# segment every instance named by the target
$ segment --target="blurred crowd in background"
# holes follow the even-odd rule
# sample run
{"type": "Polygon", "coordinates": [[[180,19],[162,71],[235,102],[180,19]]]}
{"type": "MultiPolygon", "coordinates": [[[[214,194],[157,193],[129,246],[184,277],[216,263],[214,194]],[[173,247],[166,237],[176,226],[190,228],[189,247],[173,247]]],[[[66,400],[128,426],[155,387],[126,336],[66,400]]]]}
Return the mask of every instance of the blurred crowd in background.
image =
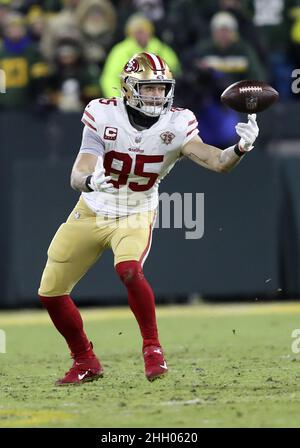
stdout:
{"type": "Polygon", "coordinates": [[[192,108],[202,122],[204,131],[203,138],[218,145],[218,135],[222,136],[222,144],[226,144],[226,132],[236,120],[236,114],[222,107],[219,100],[221,92],[230,84],[241,79],[254,79],[265,80],[278,90],[282,101],[296,101],[300,97],[291,93],[291,73],[294,68],[300,68],[300,0],[43,0],[0,0],[0,68],[4,70],[6,77],[6,93],[0,95],[0,111],[11,109],[25,109],[40,114],[55,110],[70,112],[80,112],[88,101],[96,97],[119,96],[119,74],[127,60],[135,53],[142,51],[157,53],[168,63],[176,79],[176,105],[192,108]],[[223,129],[215,132],[220,123],[223,129]],[[210,140],[213,132],[215,141],[210,140]]]}

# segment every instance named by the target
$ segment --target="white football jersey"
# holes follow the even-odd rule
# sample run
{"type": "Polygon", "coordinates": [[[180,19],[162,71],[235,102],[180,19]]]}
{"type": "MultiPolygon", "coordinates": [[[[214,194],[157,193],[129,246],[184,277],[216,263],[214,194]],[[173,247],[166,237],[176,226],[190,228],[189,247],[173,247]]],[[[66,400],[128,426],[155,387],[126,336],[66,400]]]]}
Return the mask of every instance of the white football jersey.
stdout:
{"type": "MultiPolygon", "coordinates": [[[[95,99],[88,104],[82,116],[82,122],[100,137],[102,145],[98,158],[97,167],[104,166],[106,174],[112,177],[112,187],[104,192],[97,192],[81,193],[87,204],[95,213],[111,217],[124,216],[139,212],[149,211],[158,207],[158,187],[160,182],[171,170],[181,155],[181,148],[193,137],[198,133],[198,124],[194,114],[190,110],[173,107],[169,112],[160,116],[157,122],[148,129],[140,131],[133,127],[130,123],[125,105],[122,98],[112,98],[110,99],[95,99]]],[[[86,150],[82,152],[90,152],[86,150]]]]}

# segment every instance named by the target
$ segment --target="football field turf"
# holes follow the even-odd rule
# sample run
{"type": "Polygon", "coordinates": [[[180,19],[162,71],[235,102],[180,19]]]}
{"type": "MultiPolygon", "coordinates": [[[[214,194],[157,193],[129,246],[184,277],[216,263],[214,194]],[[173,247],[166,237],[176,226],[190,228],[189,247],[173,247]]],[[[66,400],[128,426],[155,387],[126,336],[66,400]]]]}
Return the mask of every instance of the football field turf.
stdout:
{"type": "Polygon", "coordinates": [[[54,381],[70,368],[71,362],[64,341],[49,321],[48,315],[43,311],[0,312],[0,328],[6,332],[6,354],[0,353],[0,427],[117,427],[121,428],[142,427],[146,428],[171,427],[300,427],[300,355],[292,351],[292,331],[300,327],[300,303],[287,303],[228,305],[198,305],[158,307],[157,313],[161,340],[169,367],[169,375],[150,384],[144,377],[140,338],[136,322],[127,308],[82,310],[85,327],[105,370],[104,379],[80,386],[54,387],[54,381]]]}

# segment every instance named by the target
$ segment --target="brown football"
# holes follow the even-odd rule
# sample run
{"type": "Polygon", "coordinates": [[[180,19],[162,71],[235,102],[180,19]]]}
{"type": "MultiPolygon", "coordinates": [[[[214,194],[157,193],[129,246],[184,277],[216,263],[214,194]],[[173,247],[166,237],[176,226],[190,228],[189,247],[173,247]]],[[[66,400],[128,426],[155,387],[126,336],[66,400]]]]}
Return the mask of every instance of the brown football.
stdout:
{"type": "Polygon", "coordinates": [[[265,82],[249,80],[244,80],[235,83],[226,88],[224,92],[222,93],[221,98],[222,103],[239,112],[251,114],[261,112],[269,107],[278,100],[279,95],[277,91],[265,82]]]}

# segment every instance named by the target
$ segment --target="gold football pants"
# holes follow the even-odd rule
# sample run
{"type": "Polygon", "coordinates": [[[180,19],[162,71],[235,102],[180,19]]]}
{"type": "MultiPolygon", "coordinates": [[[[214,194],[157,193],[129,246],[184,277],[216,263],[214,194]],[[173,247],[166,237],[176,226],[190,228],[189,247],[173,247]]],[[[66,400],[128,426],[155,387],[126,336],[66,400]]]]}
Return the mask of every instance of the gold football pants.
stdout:
{"type": "Polygon", "coordinates": [[[143,264],[149,252],[152,238],[152,230],[155,218],[155,211],[145,212],[119,218],[109,218],[97,215],[85,204],[81,197],[74,209],[69,216],[66,222],[61,225],[54,237],[48,249],[48,259],[43,273],[39,290],[40,295],[49,297],[69,294],[77,283],[99,258],[105,249],[111,248],[114,254],[114,265],[124,261],[136,260],[143,264]]]}

